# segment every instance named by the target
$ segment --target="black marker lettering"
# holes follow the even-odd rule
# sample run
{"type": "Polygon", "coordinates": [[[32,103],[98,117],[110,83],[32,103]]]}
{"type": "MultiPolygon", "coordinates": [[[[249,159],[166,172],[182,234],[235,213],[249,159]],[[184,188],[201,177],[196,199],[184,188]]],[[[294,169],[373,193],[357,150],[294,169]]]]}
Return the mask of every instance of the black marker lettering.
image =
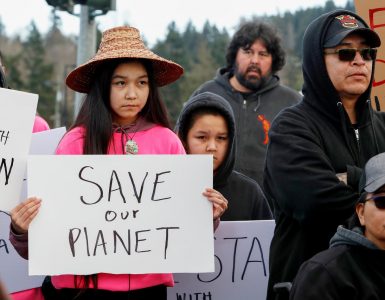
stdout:
{"type": "Polygon", "coordinates": [[[80,199],[84,204],[89,205],[95,204],[99,202],[103,197],[103,189],[95,182],[88,180],[87,180],[82,177],[83,173],[83,172],[86,168],[90,168],[92,169],[94,168],[90,166],[86,166],[82,168],[81,169],[79,172],[79,179],[83,180],[83,181],[91,183],[97,186],[98,190],[99,188],[100,195],[99,200],[98,198],[95,202],[91,203],[86,202],[83,196],[80,196],[80,199]]]}
{"type": "Polygon", "coordinates": [[[164,230],[165,228],[166,232],[165,240],[164,255],[164,259],[168,258],[167,257],[167,252],[169,236],[169,229],[180,229],[180,227],[159,227],[161,228],[156,228],[156,230],[164,230]]]}
{"type": "Polygon", "coordinates": [[[156,189],[158,183],[164,183],[164,181],[158,181],[159,177],[164,174],[171,173],[171,171],[167,171],[159,173],[156,174],[156,178],[153,185],[153,190],[151,200],[154,201],[158,201],[170,199],[172,197],[166,197],[158,199],[155,199],[155,195],[156,189]]]}
{"type": "Polygon", "coordinates": [[[111,193],[115,191],[119,190],[119,191],[124,203],[126,203],[126,201],[122,191],[122,189],[120,181],[115,170],[113,170],[111,174],[110,181],[109,190],[108,201],[110,202],[111,197],[111,193]],[[117,183],[118,187],[114,189],[112,187],[114,179],[114,178],[117,183]]]}
{"type": "Polygon", "coordinates": [[[8,171],[7,164],[7,160],[4,158],[2,158],[0,168],[0,175],[4,167],[5,173],[5,185],[7,185],[9,180],[10,175],[13,167],[14,159],[13,157],[11,160],[11,164],[9,169],[8,171]]]}
{"type": "Polygon", "coordinates": [[[138,203],[141,203],[141,199],[143,191],[144,184],[146,179],[148,175],[148,172],[146,172],[146,174],[142,182],[139,195],[138,195],[135,183],[133,178],[131,172],[128,172],[132,185],[134,191],[134,195],[136,198],[138,203]]]}

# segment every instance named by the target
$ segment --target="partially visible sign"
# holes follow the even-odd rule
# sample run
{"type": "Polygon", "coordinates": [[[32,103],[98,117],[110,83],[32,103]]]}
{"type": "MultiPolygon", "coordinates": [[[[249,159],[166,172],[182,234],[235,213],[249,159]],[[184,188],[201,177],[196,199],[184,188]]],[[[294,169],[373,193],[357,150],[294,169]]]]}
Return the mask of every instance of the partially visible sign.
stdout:
{"type": "Polygon", "coordinates": [[[36,110],[38,98],[38,95],[7,89],[0,88],[0,180],[0,210],[9,211],[17,204],[19,199],[25,171],[36,110]]]}
{"type": "Polygon", "coordinates": [[[235,300],[259,300],[266,299],[266,295],[268,276],[269,249],[274,230],[275,224],[273,220],[261,221],[223,222],[222,221],[215,235],[215,272],[203,274],[174,274],[175,284],[174,288],[168,288],[168,300],[235,300]]]}
{"type": "Polygon", "coordinates": [[[110,273],[115,274],[193,272],[210,272],[214,270],[214,250],[212,204],[201,194],[205,189],[212,186],[212,156],[203,155],[56,155],[54,156],[31,156],[28,161],[29,195],[36,195],[42,198],[42,204],[38,214],[30,226],[29,235],[29,271],[31,275],[43,275],[110,273]]]}
{"type": "Polygon", "coordinates": [[[378,49],[375,70],[375,80],[373,84],[372,97],[373,101],[375,96],[377,96],[381,104],[382,111],[385,111],[385,0],[355,0],[355,6],[357,14],[361,16],[367,23],[371,29],[377,32],[381,39],[382,45],[378,49]]]}
{"type": "MultiPolygon", "coordinates": [[[[28,276],[28,262],[24,259],[20,257],[11,244],[9,240],[10,217],[6,214],[0,212],[0,278],[5,285],[7,291],[11,293],[33,288],[41,286],[44,277],[40,276],[28,276]]],[[[54,154],[56,148],[65,131],[65,127],[32,134],[32,137],[30,151],[31,154],[54,154]]],[[[22,201],[26,199],[27,195],[27,180],[24,180],[23,186],[20,199],[22,201]]]]}

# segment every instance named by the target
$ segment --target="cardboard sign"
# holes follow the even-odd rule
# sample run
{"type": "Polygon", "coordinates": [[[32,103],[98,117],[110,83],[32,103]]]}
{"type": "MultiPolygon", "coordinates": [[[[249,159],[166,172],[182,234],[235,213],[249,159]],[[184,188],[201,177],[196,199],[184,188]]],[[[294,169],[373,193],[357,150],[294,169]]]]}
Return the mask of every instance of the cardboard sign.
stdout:
{"type": "MultiPolygon", "coordinates": [[[[44,277],[40,276],[28,276],[28,262],[19,256],[11,244],[9,240],[10,216],[0,212],[0,277],[5,286],[6,290],[11,293],[20,291],[41,286],[44,277]]],[[[60,140],[65,132],[65,127],[51,130],[35,133],[32,136],[30,151],[31,154],[53,154],[60,140]]],[[[23,201],[27,198],[27,180],[24,180],[20,200],[23,201]]]]}
{"type": "Polygon", "coordinates": [[[116,155],[57,155],[53,156],[31,156],[28,162],[29,195],[37,195],[43,199],[39,213],[30,226],[29,235],[29,271],[31,275],[90,274],[103,272],[115,274],[193,272],[212,272],[214,268],[214,249],[212,211],[212,205],[202,194],[206,187],[212,187],[212,156],[204,155],[142,155],[138,156],[116,155]]]}
{"type": "Polygon", "coordinates": [[[371,95],[373,101],[375,96],[377,96],[380,102],[382,111],[385,111],[385,1],[381,0],[355,0],[355,6],[357,14],[361,16],[366,22],[372,30],[376,31],[376,32],[380,37],[382,44],[378,49],[375,70],[375,79],[373,85],[373,89],[371,95]]]}
{"type": "Polygon", "coordinates": [[[38,99],[38,95],[7,89],[0,88],[0,180],[0,210],[9,211],[18,203],[24,176],[34,121],[38,99]]]}
{"type": "Polygon", "coordinates": [[[231,300],[238,299],[245,300],[266,299],[267,284],[269,275],[268,271],[269,249],[275,226],[274,220],[260,221],[222,222],[215,234],[215,272],[203,274],[174,274],[175,284],[174,288],[168,288],[167,300],[231,300]]]}

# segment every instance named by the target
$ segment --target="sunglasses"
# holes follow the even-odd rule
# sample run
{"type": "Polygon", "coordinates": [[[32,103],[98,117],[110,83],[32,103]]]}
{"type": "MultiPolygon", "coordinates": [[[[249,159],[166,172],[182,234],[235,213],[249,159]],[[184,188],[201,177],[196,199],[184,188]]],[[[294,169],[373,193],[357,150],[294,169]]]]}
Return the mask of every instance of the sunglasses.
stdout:
{"type": "Polygon", "coordinates": [[[376,58],[377,49],[375,48],[364,48],[360,49],[352,48],[343,48],[338,50],[332,49],[326,49],[324,50],[324,54],[338,54],[339,60],[344,61],[349,61],[349,62],[354,60],[356,55],[356,52],[359,52],[363,60],[368,61],[375,60],[376,58]]]}
{"type": "Polygon", "coordinates": [[[374,200],[373,201],[375,205],[378,209],[385,209],[385,193],[381,193],[377,194],[373,194],[371,198],[366,199],[365,202],[370,200],[374,200]]]}

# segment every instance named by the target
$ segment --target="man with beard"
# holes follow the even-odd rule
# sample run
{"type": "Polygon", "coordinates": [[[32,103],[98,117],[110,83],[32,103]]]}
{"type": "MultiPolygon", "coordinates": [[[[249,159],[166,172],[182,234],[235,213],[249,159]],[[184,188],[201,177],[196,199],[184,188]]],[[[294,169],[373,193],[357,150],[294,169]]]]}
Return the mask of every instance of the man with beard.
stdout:
{"type": "Polygon", "coordinates": [[[281,45],[281,41],[275,29],[268,24],[257,21],[250,21],[242,24],[231,40],[226,53],[227,66],[219,69],[215,78],[203,84],[194,92],[193,96],[207,91],[218,94],[227,100],[233,108],[236,124],[236,130],[237,152],[235,166],[236,170],[252,178],[262,185],[264,164],[266,148],[269,140],[268,135],[271,122],[281,109],[297,103],[301,98],[300,93],[280,84],[280,79],[276,74],[285,65],[285,54],[281,45]]]}

